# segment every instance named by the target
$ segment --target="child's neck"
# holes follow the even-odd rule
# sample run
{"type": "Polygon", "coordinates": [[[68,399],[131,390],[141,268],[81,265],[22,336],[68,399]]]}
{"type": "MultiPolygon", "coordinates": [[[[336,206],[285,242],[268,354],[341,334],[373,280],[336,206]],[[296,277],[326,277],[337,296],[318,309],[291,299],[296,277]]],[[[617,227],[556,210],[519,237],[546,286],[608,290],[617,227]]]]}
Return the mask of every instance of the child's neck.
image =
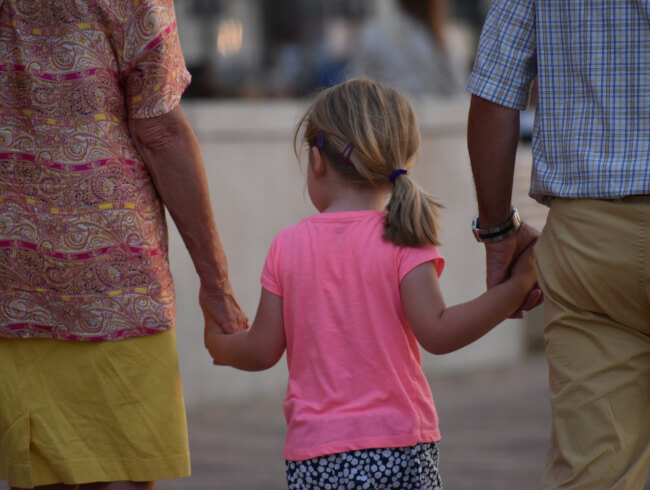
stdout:
{"type": "Polygon", "coordinates": [[[375,210],[381,210],[385,208],[387,195],[387,191],[382,189],[353,187],[347,187],[342,188],[333,196],[327,208],[322,211],[323,213],[334,212],[352,211],[375,210]]]}

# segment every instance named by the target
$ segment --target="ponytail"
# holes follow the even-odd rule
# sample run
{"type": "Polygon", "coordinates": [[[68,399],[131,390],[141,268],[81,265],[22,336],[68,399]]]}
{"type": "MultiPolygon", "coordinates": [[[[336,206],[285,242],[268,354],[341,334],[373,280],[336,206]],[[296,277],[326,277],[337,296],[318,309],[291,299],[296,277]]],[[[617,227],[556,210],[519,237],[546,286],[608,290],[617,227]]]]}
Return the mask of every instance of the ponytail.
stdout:
{"type": "Polygon", "coordinates": [[[441,203],[421,189],[408,175],[398,176],[394,181],[392,194],[386,208],[387,216],[383,238],[400,246],[408,246],[415,247],[430,244],[436,246],[440,245],[438,234],[440,209],[443,207],[441,203]]]}
{"type": "Polygon", "coordinates": [[[407,99],[396,90],[368,79],[359,79],[344,82],[320,92],[298,124],[294,137],[294,150],[298,156],[298,146],[317,147],[332,164],[332,169],[348,182],[356,185],[383,188],[392,183],[392,195],[388,203],[384,238],[400,246],[440,245],[438,235],[440,202],[423,191],[406,173],[416,164],[418,149],[420,145],[420,134],[413,108],[407,99]]]}

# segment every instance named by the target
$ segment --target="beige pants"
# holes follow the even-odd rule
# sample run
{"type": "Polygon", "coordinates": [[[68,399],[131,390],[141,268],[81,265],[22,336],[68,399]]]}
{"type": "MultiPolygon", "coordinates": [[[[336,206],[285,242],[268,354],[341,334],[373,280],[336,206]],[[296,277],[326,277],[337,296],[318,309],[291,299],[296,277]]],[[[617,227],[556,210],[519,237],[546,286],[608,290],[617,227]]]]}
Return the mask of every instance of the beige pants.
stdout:
{"type": "Polygon", "coordinates": [[[650,464],[650,197],[636,197],[617,201],[575,200],[556,199],[552,203],[546,226],[536,248],[536,262],[540,284],[545,295],[545,339],[549,371],[549,387],[552,410],[552,433],[542,489],[643,489],[650,464]]]}

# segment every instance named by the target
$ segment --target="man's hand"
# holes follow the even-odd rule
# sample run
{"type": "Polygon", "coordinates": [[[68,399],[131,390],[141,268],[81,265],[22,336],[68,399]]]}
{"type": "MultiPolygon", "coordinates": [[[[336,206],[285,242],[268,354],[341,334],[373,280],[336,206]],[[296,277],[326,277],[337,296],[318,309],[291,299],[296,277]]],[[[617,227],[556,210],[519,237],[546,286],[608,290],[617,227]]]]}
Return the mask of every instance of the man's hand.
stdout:
{"type": "MultiPolygon", "coordinates": [[[[510,268],[518,256],[532,243],[539,237],[539,231],[523,222],[515,234],[497,243],[486,243],[486,264],[487,272],[486,281],[488,289],[502,282],[509,276],[510,268]]],[[[538,287],[534,287],[531,291],[519,311],[514,314],[513,318],[523,318],[523,311],[527,311],[537,306],[543,302],[543,296],[541,291],[538,287]]]]}
{"type": "Polygon", "coordinates": [[[216,329],[222,333],[231,334],[236,332],[245,330],[249,328],[249,320],[243,312],[235,297],[231,287],[228,285],[221,289],[211,289],[201,286],[199,294],[199,302],[204,315],[205,327],[205,336],[213,329],[216,329]]]}

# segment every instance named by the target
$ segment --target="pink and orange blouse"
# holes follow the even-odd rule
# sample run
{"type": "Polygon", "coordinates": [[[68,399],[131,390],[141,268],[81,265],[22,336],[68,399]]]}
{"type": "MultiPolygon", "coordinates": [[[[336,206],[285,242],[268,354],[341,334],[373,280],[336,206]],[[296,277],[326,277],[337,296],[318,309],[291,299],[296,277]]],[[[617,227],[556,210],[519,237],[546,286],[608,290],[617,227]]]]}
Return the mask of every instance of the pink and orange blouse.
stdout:
{"type": "Polygon", "coordinates": [[[145,166],[135,148],[128,129],[128,119],[160,116],[174,108],[190,81],[178,39],[172,0],[0,0],[0,337],[108,341],[162,332],[174,326],[175,316],[174,290],[168,262],[168,245],[164,210],[145,166]]]}

